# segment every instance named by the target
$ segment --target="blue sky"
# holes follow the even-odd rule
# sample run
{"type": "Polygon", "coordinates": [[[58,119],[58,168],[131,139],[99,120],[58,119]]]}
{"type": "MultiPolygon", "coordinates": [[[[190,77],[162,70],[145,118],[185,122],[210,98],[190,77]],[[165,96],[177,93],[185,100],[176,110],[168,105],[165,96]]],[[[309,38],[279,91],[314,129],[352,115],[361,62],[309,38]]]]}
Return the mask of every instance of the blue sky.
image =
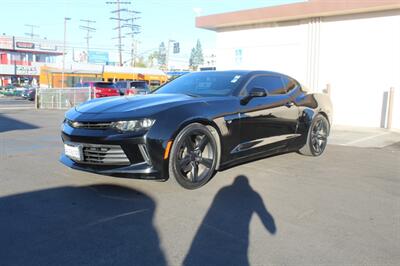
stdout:
{"type": "MultiPolygon", "coordinates": [[[[116,26],[116,22],[109,19],[111,15],[110,11],[117,6],[105,4],[110,0],[88,0],[84,1],[74,0],[1,0],[0,32],[9,35],[21,36],[30,31],[24,24],[34,24],[41,27],[34,31],[42,37],[59,40],[63,40],[63,17],[69,17],[73,19],[68,22],[67,33],[67,40],[73,47],[85,47],[84,32],[79,29],[80,19],[88,19],[98,21],[94,25],[97,29],[91,41],[91,47],[100,50],[116,51],[115,40],[110,39],[118,34],[112,30],[116,26]]],[[[228,0],[141,0],[139,1],[130,1],[131,5],[124,5],[120,7],[139,10],[141,19],[137,22],[142,26],[141,34],[137,35],[140,42],[139,53],[144,53],[157,48],[161,41],[165,42],[169,39],[179,41],[181,45],[181,54],[176,56],[176,60],[186,60],[191,48],[195,45],[197,39],[200,39],[205,49],[213,49],[215,45],[215,32],[195,28],[195,19],[196,15],[205,15],[261,7],[297,2],[302,0],[244,0],[238,1],[228,0]]]]}

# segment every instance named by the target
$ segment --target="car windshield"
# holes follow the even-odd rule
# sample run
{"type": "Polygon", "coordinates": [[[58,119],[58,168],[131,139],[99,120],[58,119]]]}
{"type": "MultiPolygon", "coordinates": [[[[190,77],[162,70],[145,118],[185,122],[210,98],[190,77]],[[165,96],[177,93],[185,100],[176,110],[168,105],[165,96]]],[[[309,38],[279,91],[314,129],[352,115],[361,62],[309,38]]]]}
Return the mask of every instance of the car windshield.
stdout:
{"type": "Polygon", "coordinates": [[[162,93],[185,94],[192,96],[210,97],[215,96],[224,96],[231,95],[238,85],[241,75],[233,72],[197,72],[182,76],[166,84],[158,89],[154,93],[158,94],[162,93]]]}

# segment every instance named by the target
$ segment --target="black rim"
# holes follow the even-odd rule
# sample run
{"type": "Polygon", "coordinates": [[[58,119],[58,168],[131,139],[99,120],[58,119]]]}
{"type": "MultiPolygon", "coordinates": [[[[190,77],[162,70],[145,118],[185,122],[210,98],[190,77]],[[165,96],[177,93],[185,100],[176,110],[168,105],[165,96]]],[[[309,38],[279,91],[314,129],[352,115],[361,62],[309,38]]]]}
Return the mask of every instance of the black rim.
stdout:
{"type": "Polygon", "coordinates": [[[200,182],[206,178],[212,170],[215,156],[210,138],[206,134],[198,132],[193,132],[186,135],[183,140],[178,150],[178,154],[176,162],[176,166],[180,174],[188,181],[192,183],[196,183],[200,182]]]}
{"type": "Polygon", "coordinates": [[[317,154],[321,154],[324,150],[326,146],[327,142],[328,133],[328,129],[327,125],[323,119],[321,119],[317,121],[312,129],[311,135],[311,139],[312,147],[316,155],[317,154]]]}

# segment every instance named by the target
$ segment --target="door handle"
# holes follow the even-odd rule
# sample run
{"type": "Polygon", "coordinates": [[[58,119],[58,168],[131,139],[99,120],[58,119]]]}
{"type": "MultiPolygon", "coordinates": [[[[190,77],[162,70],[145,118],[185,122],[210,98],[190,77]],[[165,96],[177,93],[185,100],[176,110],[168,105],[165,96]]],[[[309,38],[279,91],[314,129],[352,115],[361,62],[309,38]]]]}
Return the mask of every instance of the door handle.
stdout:
{"type": "Polygon", "coordinates": [[[285,106],[289,108],[293,106],[295,104],[291,101],[288,102],[287,103],[286,101],[285,106]]]}

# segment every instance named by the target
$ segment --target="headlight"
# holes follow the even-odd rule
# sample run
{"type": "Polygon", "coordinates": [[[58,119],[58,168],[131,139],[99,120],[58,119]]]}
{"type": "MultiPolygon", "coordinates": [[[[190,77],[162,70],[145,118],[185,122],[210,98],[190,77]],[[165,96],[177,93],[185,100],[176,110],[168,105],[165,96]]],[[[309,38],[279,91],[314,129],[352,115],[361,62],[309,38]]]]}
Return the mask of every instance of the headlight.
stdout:
{"type": "Polygon", "coordinates": [[[120,131],[124,131],[122,132],[129,131],[135,131],[148,130],[154,124],[155,120],[153,119],[146,118],[144,119],[139,120],[123,121],[113,122],[112,125],[112,127],[120,131]]]}

